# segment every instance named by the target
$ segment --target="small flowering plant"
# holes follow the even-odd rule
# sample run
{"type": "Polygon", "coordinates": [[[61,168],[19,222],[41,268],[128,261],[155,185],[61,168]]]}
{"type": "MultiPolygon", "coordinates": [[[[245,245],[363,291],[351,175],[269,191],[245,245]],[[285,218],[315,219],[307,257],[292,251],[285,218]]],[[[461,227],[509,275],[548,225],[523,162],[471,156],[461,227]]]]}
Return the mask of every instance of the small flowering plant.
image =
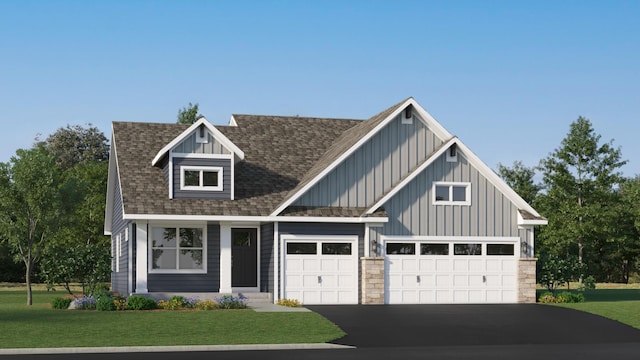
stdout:
{"type": "Polygon", "coordinates": [[[220,309],[243,309],[247,308],[247,298],[243,294],[239,294],[237,297],[232,295],[224,295],[220,298],[216,298],[217,307],[220,309]]]}
{"type": "Polygon", "coordinates": [[[82,297],[77,298],[73,301],[77,309],[88,310],[95,310],[96,308],[97,299],[90,295],[90,296],[83,295],[82,297]]]}

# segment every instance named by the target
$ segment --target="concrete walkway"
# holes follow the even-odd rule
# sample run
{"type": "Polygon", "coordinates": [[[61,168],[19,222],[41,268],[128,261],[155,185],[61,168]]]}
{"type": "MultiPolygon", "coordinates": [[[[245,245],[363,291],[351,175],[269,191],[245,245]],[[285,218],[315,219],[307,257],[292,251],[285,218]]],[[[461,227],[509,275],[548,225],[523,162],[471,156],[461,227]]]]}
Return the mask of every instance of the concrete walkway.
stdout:
{"type": "Polygon", "coordinates": [[[288,307],[275,304],[267,302],[248,302],[248,307],[252,309],[256,312],[312,312],[308,309],[303,307],[288,307]]]}

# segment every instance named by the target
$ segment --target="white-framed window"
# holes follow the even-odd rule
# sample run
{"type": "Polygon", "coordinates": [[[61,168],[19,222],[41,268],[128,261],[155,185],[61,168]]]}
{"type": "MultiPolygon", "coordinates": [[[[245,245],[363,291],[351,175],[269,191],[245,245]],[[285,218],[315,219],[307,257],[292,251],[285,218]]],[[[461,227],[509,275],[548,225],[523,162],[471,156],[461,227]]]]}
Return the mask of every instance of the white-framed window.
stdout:
{"type": "Polygon", "coordinates": [[[150,254],[149,273],[206,273],[206,226],[161,226],[151,225],[150,238],[151,245],[149,248],[150,254]]]}
{"type": "Polygon", "coordinates": [[[186,166],[180,166],[180,189],[183,190],[219,191],[223,191],[223,185],[222,181],[223,177],[223,167],[186,166]]]}
{"type": "Polygon", "coordinates": [[[433,205],[471,205],[471,183],[463,182],[434,182],[432,191],[433,195],[433,205]]]}

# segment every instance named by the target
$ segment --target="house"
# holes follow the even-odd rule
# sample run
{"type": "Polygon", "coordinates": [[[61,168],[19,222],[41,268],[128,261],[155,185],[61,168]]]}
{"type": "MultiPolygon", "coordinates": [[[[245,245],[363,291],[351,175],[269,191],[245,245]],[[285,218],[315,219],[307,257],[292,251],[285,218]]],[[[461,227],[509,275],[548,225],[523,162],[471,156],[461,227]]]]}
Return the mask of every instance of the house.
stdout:
{"type": "Polygon", "coordinates": [[[233,115],[227,126],[215,126],[202,117],[193,125],[113,122],[104,234],[112,236],[113,265],[112,288],[122,294],[223,293],[263,294],[273,301],[282,298],[296,298],[306,304],[491,303],[535,302],[534,226],[548,223],[457,138],[442,127],[411,97],[366,120],[271,116],[233,115]]]}

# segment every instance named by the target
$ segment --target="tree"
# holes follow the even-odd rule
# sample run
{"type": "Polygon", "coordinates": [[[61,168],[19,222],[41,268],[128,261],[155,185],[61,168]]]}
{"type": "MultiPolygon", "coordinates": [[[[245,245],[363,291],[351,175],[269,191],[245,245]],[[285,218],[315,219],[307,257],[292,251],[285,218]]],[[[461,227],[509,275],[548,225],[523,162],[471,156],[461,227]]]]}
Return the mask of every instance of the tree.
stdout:
{"type": "Polygon", "coordinates": [[[541,229],[538,250],[550,252],[559,256],[577,255],[579,264],[585,263],[585,256],[592,256],[587,260],[588,265],[595,263],[602,241],[609,238],[612,221],[615,221],[613,205],[615,201],[615,190],[622,180],[619,168],[627,162],[621,159],[621,150],[613,147],[612,142],[600,144],[600,135],[596,134],[590,121],[580,116],[570,127],[569,134],[561,141],[561,146],[540,162],[544,192],[539,198],[537,205],[543,215],[549,219],[549,224],[541,229]]]}
{"type": "Polygon", "coordinates": [[[111,269],[111,257],[108,250],[102,246],[94,244],[85,244],[69,245],[55,244],[48,247],[45,251],[41,266],[42,274],[49,288],[59,284],[63,286],[69,294],[73,294],[70,288],[70,283],[77,281],[82,285],[83,294],[93,294],[98,284],[108,280],[111,269]]]}
{"type": "Polygon", "coordinates": [[[196,122],[202,115],[198,113],[198,103],[194,104],[190,102],[188,106],[179,110],[176,123],[181,124],[192,124],[196,122]]]}
{"type": "Polygon", "coordinates": [[[52,153],[56,160],[56,164],[60,167],[65,170],[71,169],[77,164],[85,162],[107,162],[109,154],[109,146],[106,138],[100,130],[89,123],[87,128],[77,125],[71,126],[69,125],[65,128],[60,128],[54,133],[49,136],[44,143],[48,150],[52,153]]]}
{"type": "Polygon", "coordinates": [[[0,163],[0,238],[6,239],[14,255],[24,262],[25,268],[25,279],[27,287],[27,305],[32,305],[31,277],[34,265],[40,259],[43,248],[57,221],[59,208],[59,192],[60,174],[58,169],[55,165],[55,159],[42,144],[38,144],[33,148],[28,150],[20,149],[16,151],[16,155],[7,163],[0,163]]]}
{"type": "Polygon", "coordinates": [[[516,160],[511,168],[498,163],[498,173],[504,181],[522,197],[527,203],[532,204],[537,197],[542,187],[534,182],[535,168],[531,168],[524,166],[522,162],[516,160]]]}

